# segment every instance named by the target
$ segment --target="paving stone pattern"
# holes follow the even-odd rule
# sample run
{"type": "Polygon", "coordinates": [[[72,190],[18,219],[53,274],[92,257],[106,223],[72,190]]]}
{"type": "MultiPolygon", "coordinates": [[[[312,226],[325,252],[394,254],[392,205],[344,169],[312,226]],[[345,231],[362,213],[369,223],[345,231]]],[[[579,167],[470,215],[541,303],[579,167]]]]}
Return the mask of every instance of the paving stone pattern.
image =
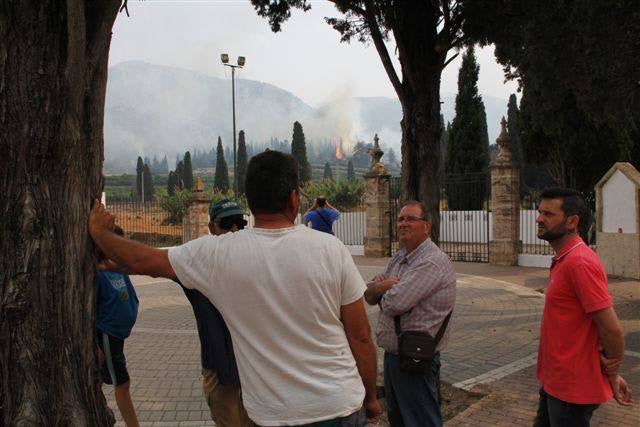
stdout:
{"type": "MultiPolygon", "coordinates": [[[[487,396],[450,421],[447,425],[531,425],[537,402],[537,387],[534,362],[537,349],[539,321],[544,300],[540,292],[523,285],[473,274],[467,266],[464,274],[458,274],[458,292],[456,309],[451,323],[452,333],[449,346],[442,354],[442,379],[467,389],[481,388],[488,392],[487,396]]],[[[131,393],[142,426],[213,426],[208,408],[202,396],[199,343],[193,313],[180,287],[171,281],[135,276],[133,280],[140,300],[140,310],[137,323],[124,347],[131,379],[131,393]]],[[[599,410],[594,418],[594,425],[611,425],[638,426],[640,405],[628,410],[610,402],[599,410]]],[[[636,344],[639,328],[636,309],[637,291],[632,287],[629,292],[616,296],[616,305],[623,304],[623,325],[632,344],[626,348],[631,352],[640,352],[636,344]]],[[[640,358],[631,356],[626,358],[624,371],[637,393],[640,389],[640,358]]],[[[381,271],[383,264],[377,261],[368,263],[366,258],[355,259],[362,275],[366,280],[381,271]]],[[[113,409],[118,425],[124,425],[115,403],[111,386],[104,385],[109,406],[113,409]]],[[[367,313],[374,329],[378,308],[367,306],[367,313]]],[[[379,349],[379,367],[383,354],[379,349]]],[[[380,368],[379,383],[383,383],[380,368]]]]}

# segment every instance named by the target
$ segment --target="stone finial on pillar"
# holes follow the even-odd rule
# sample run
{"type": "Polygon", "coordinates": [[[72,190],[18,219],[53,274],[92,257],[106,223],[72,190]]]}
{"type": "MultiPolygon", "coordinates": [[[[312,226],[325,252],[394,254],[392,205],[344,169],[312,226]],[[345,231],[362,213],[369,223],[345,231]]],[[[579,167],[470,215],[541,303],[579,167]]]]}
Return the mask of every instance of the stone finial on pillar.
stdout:
{"type": "Polygon", "coordinates": [[[509,143],[507,128],[507,122],[503,115],[501,122],[501,131],[496,141],[496,142],[499,147],[499,151],[496,158],[496,163],[505,163],[513,161],[513,157],[509,143]]]}
{"type": "Polygon", "coordinates": [[[371,163],[370,168],[368,174],[381,175],[389,174],[388,173],[385,166],[381,161],[381,158],[384,154],[379,145],[379,139],[377,134],[375,134],[374,139],[374,144],[373,148],[370,153],[371,157],[371,163]]]}
{"type": "Polygon", "coordinates": [[[365,194],[366,216],[366,221],[364,243],[364,250],[365,256],[372,257],[385,257],[389,255],[390,243],[390,203],[389,199],[390,177],[385,167],[380,160],[384,153],[380,148],[378,135],[374,135],[374,146],[370,153],[372,159],[370,168],[368,172],[365,176],[365,184],[366,190],[365,194]]]}
{"type": "Polygon", "coordinates": [[[489,245],[489,263],[495,265],[516,265],[520,246],[520,237],[519,233],[520,223],[520,177],[518,164],[513,159],[508,140],[507,123],[503,116],[501,123],[501,131],[496,143],[501,147],[494,163],[490,166],[491,178],[492,238],[489,245]]]}
{"type": "Polygon", "coordinates": [[[200,237],[209,233],[208,225],[209,221],[209,206],[212,200],[210,196],[204,192],[205,186],[200,177],[196,177],[193,189],[190,198],[186,216],[183,222],[184,229],[183,236],[183,241],[186,242],[200,237]]]}

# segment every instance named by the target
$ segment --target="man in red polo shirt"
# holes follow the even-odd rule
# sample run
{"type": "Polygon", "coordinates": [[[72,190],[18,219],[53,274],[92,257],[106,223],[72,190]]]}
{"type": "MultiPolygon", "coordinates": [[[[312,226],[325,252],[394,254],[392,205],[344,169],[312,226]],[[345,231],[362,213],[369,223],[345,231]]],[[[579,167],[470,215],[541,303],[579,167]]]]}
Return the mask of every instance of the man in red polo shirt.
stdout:
{"type": "Polygon", "coordinates": [[[534,423],[534,427],[551,426],[588,426],[593,410],[613,397],[622,405],[632,405],[631,389],[617,372],[622,362],[624,351],[624,338],[608,289],[605,269],[594,251],[585,244],[579,234],[580,228],[587,225],[589,212],[583,199],[576,190],[557,188],[542,192],[537,220],[538,237],[548,241],[556,254],[552,262],[541,325],[537,370],[537,376],[541,385],[538,411],[534,423]]]}

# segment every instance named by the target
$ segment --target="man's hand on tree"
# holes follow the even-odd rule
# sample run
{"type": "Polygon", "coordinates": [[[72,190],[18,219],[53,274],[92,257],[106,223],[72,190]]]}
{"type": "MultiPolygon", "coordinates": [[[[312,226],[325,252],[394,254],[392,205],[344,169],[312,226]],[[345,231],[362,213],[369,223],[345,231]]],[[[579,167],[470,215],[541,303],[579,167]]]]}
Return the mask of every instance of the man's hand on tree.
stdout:
{"type": "Polygon", "coordinates": [[[94,239],[98,233],[105,231],[113,231],[115,227],[115,216],[109,213],[101,202],[97,199],[95,199],[89,217],[89,232],[94,239]]]}

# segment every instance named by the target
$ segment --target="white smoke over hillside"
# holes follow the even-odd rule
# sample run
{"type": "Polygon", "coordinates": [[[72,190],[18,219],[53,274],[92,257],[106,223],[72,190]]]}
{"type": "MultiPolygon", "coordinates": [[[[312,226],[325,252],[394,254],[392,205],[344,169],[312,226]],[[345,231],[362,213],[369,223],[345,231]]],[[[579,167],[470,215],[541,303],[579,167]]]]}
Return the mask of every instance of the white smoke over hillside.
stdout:
{"type": "MultiPolygon", "coordinates": [[[[215,146],[220,135],[225,146],[232,146],[231,82],[192,71],[137,62],[126,62],[110,67],[105,110],[105,173],[132,172],[138,155],[161,158],[166,154],[171,167],[177,154],[182,155],[187,150],[199,149],[208,151],[215,146]]],[[[388,98],[355,98],[350,88],[346,87],[327,96],[331,100],[314,109],[293,94],[267,83],[236,78],[236,116],[237,130],[245,129],[248,143],[266,144],[272,138],[291,141],[293,121],[299,121],[303,126],[309,150],[315,150],[318,142],[329,140],[336,144],[342,143],[346,154],[359,141],[372,142],[374,134],[378,133],[381,143],[399,153],[401,109],[398,101],[388,98]]],[[[506,100],[485,97],[491,142],[497,136],[499,117],[506,112],[506,100]]],[[[452,120],[453,97],[443,97],[443,110],[446,120],[452,120]]]]}

